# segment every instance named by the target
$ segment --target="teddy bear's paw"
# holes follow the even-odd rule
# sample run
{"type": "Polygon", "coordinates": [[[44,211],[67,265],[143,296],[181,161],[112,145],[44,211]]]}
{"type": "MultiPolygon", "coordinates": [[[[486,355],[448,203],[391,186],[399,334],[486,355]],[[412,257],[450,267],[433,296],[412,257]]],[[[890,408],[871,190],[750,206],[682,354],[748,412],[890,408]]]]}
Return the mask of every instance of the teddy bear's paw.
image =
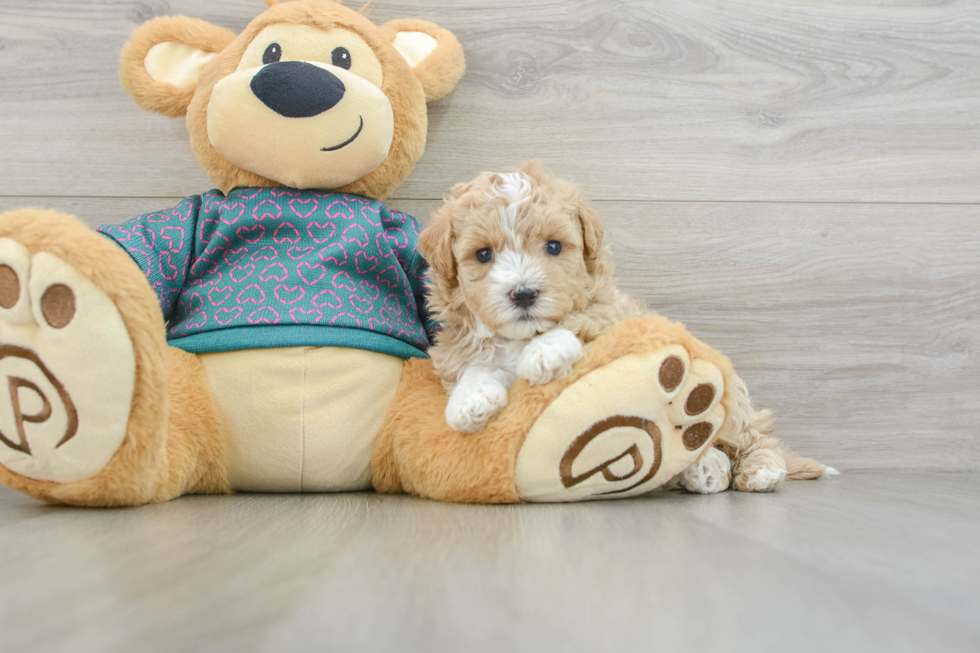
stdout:
{"type": "Polygon", "coordinates": [[[786,478],[787,472],[784,460],[779,452],[771,449],[757,449],[737,461],[737,468],[733,485],[736,490],[746,492],[772,492],[786,478]]]}
{"type": "Polygon", "coordinates": [[[517,362],[517,376],[528,380],[532,385],[546,383],[555,378],[566,376],[571,370],[573,365],[583,356],[583,343],[570,330],[558,328],[547,332],[531,340],[522,351],[517,362]]]}
{"type": "Polygon", "coordinates": [[[680,487],[690,492],[702,494],[711,494],[725,491],[729,487],[731,480],[731,462],[727,455],[718,449],[712,447],[695,463],[682,472],[678,479],[680,487]]]}
{"type": "Polygon", "coordinates": [[[28,478],[65,483],[92,476],[104,467],[121,444],[126,433],[135,376],[135,355],[125,324],[111,299],[64,261],[45,251],[33,255],[13,239],[1,238],[0,243],[0,464],[12,471],[28,478]]]}
{"type": "Polygon", "coordinates": [[[519,496],[525,501],[566,501],[633,496],[659,487],[691,466],[713,440],[726,415],[721,401],[725,381],[720,370],[705,359],[692,358],[681,345],[670,345],[652,354],[624,356],[588,373],[564,390],[544,411],[531,428],[518,455],[515,478],[519,496]]]}

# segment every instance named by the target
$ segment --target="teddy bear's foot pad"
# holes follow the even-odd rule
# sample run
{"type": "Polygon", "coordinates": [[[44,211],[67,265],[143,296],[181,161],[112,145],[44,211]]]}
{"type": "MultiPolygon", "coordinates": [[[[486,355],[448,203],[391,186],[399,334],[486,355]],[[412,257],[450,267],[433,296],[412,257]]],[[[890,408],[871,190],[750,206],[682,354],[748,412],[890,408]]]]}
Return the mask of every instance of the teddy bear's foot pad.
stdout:
{"type": "Polygon", "coordinates": [[[644,493],[660,486],[690,466],[711,443],[726,415],[720,401],[725,387],[721,371],[708,361],[691,358],[684,346],[671,345],[651,355],[628,355],[590,372],[564,390],[545,410],[532,427],[518,455],[516,470],[517,492],[523,501],[550,502],[620,498],[644,493]]]}
{"type": "Polygon", "coordinates": [[[0,243],[0,464],[20,475],[34,479],[66,483],[92,476],[105,466],[125,438],[135,380],[135,355],[125,324],[111,299],[64,261],[47,252],[32,253],[11,238],[1,238],[0,243]]]}

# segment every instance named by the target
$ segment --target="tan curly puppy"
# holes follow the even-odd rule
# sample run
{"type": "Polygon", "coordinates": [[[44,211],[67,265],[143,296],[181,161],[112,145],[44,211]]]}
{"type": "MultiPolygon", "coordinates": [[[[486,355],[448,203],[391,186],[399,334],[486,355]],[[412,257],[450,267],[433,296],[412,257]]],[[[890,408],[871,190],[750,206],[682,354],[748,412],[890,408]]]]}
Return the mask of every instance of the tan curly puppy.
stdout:
{"type": "MultiPolygon", "coordinates": [[[[470,433],[478,431],[507,404],[507,391],[518,377],[534,385],[565,376],[583,355],[583,347],[626,317],[647,313],[646,309],[617,288],[607,248],[602,247],[603,227],[598,216],[573,184],[550,177],[536,161],[510,173],[485,173],[470,182],[453,187],[452,195],[421,236],[420,248],[432,267],[429,275],[430,307],[443,328],[430,352],[435,368],[450,396],[445,413],[448,424],[458,431],[470,433]]],[[[754,411],[744,383],[736,377],[737,408],[732,427],[709,452],[671,483],[694,492],[709,493],[727,489],[734,473],[736,490],[770,491],[786,478],[817,478],[828,471],[823,465],[787,451],[772,434],[771,411],[754,411]]]]}

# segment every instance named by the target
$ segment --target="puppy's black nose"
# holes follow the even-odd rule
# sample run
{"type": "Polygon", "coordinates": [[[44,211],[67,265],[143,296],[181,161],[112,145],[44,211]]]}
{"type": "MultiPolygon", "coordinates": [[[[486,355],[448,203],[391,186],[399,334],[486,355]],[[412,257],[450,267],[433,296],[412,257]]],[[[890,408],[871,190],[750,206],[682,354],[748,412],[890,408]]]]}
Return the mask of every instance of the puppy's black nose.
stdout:
{"type": "Polygon", "coordinates": [[[515,305],[523,309],[531,307],[537,300],[539,293],[538,289],[526,288],[519,288],[510,292],[510,297],[515,305]]]}
{"type": "Polygon", "coordinates": [[[341,80],[329,71],[309,63],[300,61],[287,61],[267,64],[252,78],[250,86],[255,96],[271,109],[282,116],[292,118],[304,118],[316,116],[335,106],[344,97],[345,87],[341,80]]]}

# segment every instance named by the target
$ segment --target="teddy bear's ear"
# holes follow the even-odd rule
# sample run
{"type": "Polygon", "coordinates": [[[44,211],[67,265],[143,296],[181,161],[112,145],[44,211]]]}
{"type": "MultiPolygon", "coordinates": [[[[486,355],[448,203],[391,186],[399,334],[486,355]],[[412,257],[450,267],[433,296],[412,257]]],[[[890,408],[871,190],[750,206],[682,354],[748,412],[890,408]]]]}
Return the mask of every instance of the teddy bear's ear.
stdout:
{"type": "Polygon", "coordinates": [[[156,18],[138,27],[124,47],[120,57],[120,76],[123,86],[141,107],[173,117],[183,116],[193,97],[201,71],[209,62],[236,37],[231,31],[200,20],[177,16],[156,18]]]}
{"type": "Polygon", "coordinates": [[[387,22],[382,28],[394,46],[404,57],[423,86],[427,102],[437,100],[451,92],[465,71],[465,59],[462,48],[454,35],[432,23],[416,19],[401,19],[387,22]]]}

